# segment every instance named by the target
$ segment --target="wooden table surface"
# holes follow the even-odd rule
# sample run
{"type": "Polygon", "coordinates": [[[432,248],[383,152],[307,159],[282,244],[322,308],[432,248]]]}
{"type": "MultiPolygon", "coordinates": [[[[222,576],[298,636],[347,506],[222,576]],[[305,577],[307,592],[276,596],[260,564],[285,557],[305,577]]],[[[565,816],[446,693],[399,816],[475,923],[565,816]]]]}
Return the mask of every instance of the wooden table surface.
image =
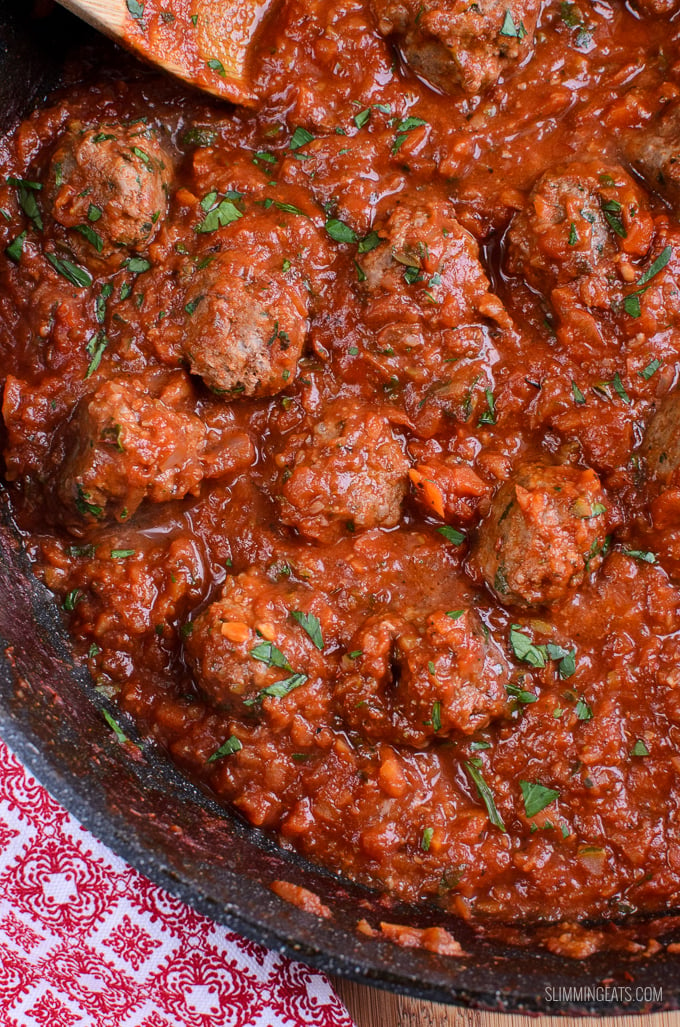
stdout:
{"type": "Polygon", "coordinates": [[[650,1016],[640,1017],[633,1016],[607,1017],[601,1019],[566,1017],[543,1017],[539,1019],[526,1016],[483,1012],[420,1001],[407,997],[395,995],[339,978],[333,978],[334,987],[343,1000],[357,1027],[680,1027],[680,1012],[654,1014],[650,1016]]]}

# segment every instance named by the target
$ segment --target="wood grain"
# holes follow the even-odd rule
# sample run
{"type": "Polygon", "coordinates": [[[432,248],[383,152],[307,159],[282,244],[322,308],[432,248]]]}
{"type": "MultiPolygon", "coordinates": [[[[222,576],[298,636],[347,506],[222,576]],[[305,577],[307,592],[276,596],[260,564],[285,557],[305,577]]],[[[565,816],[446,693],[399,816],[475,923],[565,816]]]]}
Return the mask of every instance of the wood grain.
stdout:
{"type": "Polygon", "coordinates": [[[332,982],[358,1027],[680,1027],[680,1012],[662,1013],[645,1016],[604,1017],[600,1019],[567,1017],[535,1017],[485,1012],[419,1001],[409,997],[396,995],[339,978],[333,978],[332,982]]]}

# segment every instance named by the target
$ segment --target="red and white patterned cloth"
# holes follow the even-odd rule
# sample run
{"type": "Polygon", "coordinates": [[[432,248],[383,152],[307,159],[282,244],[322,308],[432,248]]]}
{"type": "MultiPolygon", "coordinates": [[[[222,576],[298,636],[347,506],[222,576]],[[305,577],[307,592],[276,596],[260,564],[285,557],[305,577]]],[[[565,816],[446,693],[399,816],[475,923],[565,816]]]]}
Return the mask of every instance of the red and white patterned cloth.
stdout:
{"type": "Polygon", "coordinates": [[[204,918],[132,869],[79,825],[22,766],[0,740],[0,1027],[354,1027],[346,1011],[323,974],[269,951],[204,918]]]}

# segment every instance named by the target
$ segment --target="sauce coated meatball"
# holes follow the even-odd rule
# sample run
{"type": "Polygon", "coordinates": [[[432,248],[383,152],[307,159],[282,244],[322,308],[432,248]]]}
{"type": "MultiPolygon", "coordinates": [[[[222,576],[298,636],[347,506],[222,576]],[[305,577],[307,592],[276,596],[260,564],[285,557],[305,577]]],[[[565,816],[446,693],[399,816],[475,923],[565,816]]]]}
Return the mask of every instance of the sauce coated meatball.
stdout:
{"type": "Polygon", "coordinates": [[[335,695],[341,706],[343,720],[363,736],[422,747],[435,738],[445,738],[457,734],[470,735],[504,713],[507,708],[507,697],[504,684],[509,674],[508,664],[501,650],[488,635],[478,615],[469,609],[432,613],[422,628],[397,615],[371,617],[353,639],[345,666],[350,668],[336,683],[335,695]]]}
{"type": "Polygon", "coordinates": [[[533,35],[542,0],[478,0],[472,4],[464,0],[443,0],[433,3],[421,3],[417,0],[371,0],[380,31],[385,36],[395,36],[408,63],[417,74],[446,93],[454,93],[461,90],[470,95],[478,94],[493,85],[505,70],[531,52],[533,35]]]}
{"type": "Polygon", "coordinates": [[[211,704],[218,708],[244,714],[268,698],[279,699],[305,684],[308,680],[325,676],[325,658],[293,615],[293,611],[317,618],[322,639],[328,638],[332,616],[326,604],[313,590],[286,583],[272,583],[264,575],[251,571],[227,579],[222,595],[196,618],[186,640],[186,651],[198,685],[211,704]]]}
{"type": "Polygon", "coordinates": [[[553,604],[563,599],[583,581],[587,569],[595,569],[601,561],[600,553],[606,533],[606,504],[598,477],[593,470],[535,463],[522,466],[512,479],[502,486],[494,498],[489,513],[480,526],[470,563],[471,569],[481,577],[504,605],[532,608],[553,604]]]}
{"type": "Polygon", "coordinates": [[[183,348],[192,372],[200,376],[212,391],[231,397],[243,396],[260,397],[273,395],[292,384],[307,333],[307,298],[300,283],[286,281],[280,271],[281,261],[277,254],[276,271],[272,266],[272,254],[259,261],[254,253],[229,252],[222,255],[195,276],[187,300],[187,309],[193,311],[184,324],[183,348]]]}
{"type": "Polygon", "coordinates": [[[647,480],[662,488],[680,484],[680,391],[675,391],[663,399],[648,424],[640,454],[644,460],[647,480]]]}
{"type": "Polygon", "coordinates": [[[576,162],[553,169],[540,178],[530,196],[526,208],[515,216],[509,232],[509,269],[522,276],[535,288],[549,297],[555,288],[592,276],[607,276],[615,272],[618,254],[640,256],[647,252],[651,237],[651,222],[641,190],[620,167],[593,162],[576,162]]]}
{"type": "Polygon", "coordinates": [[[659,115],[643,126],[627,133],[622,138],[622,148],[627,159],[644,177],[652,188],[669,201],[677,215],[680,210],[680,103],[672,104],[659,115]]]}
{"type": "Polygon", "coordinates": [[[56,145],[48,170],[45,194],[53,221],[65,230],[69,247],[80,261],[95,269],[117,269],[133,253],[141,252],[152,240],[167,212],[167,192],[171,175],[170,158],[152,129],[143,124],[102,124],[90,128],[73,122],[56,145]]]}
{"type": "Polygon", "coordinates": [[[286,524],[293,526],[306,538],[319,542],[331,543],[343,534],[374,527],[393,527],[400,520],[401,506],[407,490],[408,463],[387,419],[381,413],[357,410],[351,402],[339,402],[329,409],[324,419],[316,424],[308,434],[296,434],[276,460],[282,468],[281,520],[286,524]]]}
{"type": "Polygon", "coordinates": [[[434,198],[404,201],[398,204],[384,224],[376,229],[381,241],[361,260],[367,305],[366,314],[369,323],[400,322],[405,335],[413,334],[413,327],[419,319],[434,329],[456,328],[488,316],[505,326],[510,322],[500,300],[489,291],[489,281],[479,259],[479,248],[473,236],[461,226],[450,203],[434,198]]]}
{"type": "Polygon", "coordinates": [[[64,506],[69,527],[80,530],[84,525],[106,520],[127,521],[145,499],[157,503],[197,492],[203,473],[200,457],[205,441],[205,427],[200,418],[190,412],[191,390],[184,374],[164,376],[159,381],[120,376],[104,383],[94,393],[83,398],[66,430],[66,456],[58,480],[58,496],[64,506]]]}

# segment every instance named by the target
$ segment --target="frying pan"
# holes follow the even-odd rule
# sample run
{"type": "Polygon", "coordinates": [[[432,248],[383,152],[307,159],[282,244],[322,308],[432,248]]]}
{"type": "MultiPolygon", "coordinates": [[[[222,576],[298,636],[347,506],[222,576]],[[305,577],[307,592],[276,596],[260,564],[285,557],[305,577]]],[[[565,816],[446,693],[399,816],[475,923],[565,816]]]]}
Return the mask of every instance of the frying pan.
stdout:
{"type": "MultiPolygon", "coordinates": [[[[61,615],[53,597],[32,576],[13,520],[9,494],[0,484],[0,735],[56,798],[97,837],[146,876],[205,915],[258,942],[327,971],[429,1000],[506,1011],[590,1014],[674,1009],[680,1007],[680,956],[661,949],[653,956],[635,956],[610,949],[578,962],[533,945],[533,928],[483,931],[432,909],[408,908],[326,872],[277,847],[269,838],[228,812],[185,779],[152,743],[142,741],[140,747],[119,744],[101,714],[107,703],[95,690],[87,673],[74,665],[61,615]],[[355,926],[360,916],[374,926],[385,920],[419,927],[446,926],[465,948],[465,958],[447,957],[358,934],[355,926]],[[314,890],[331,912],[331,919],[320,919],[280,899],[269,887],[280,879],[314,890]]],[[[25,0],[4,0],[0,7],[0,133],[38,102],[59,82],[61,69],[55,56],[89,44],[88,33],[61,9],[40,20],[32,20],[25,0]]],[[[613,942],[629,936],[680,942],[680,916],[669,915],[611,927],[613,942]]],[[[116,714],[129,738],[139,742],[133,726],[116,714]]]]}

